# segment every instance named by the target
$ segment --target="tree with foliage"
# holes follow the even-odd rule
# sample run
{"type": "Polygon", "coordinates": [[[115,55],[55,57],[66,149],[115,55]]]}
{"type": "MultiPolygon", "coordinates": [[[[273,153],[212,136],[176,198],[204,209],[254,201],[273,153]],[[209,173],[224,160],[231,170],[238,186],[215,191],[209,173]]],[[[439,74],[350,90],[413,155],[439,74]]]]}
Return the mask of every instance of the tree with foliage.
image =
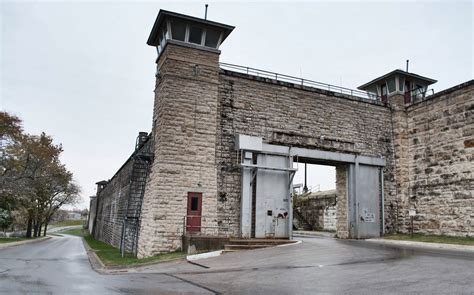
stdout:
{"type": "Polygon", "coordinates": [[[0,208],[0,228],[5,232],[6,230],[13,222],[12,216],[10,211],[0,208]]]}
{"type": "Polygon", "coordinates": [[[46,227],[55,211],[65,204],[73,204],[78,200],[79,188],[73,181],[73,176],[60,161],[60,156],[63,150],[61,145],[55,145],[52,138],[44,133],[37,135],[24,134],[21,125],[21,121],[16,117],[0,111],[0,140],[1,144],[0,177],[0,206],[7,210],[16,210],[26,217],[27,223],[27,237],[40,236],[42,225],[46,227]]]}

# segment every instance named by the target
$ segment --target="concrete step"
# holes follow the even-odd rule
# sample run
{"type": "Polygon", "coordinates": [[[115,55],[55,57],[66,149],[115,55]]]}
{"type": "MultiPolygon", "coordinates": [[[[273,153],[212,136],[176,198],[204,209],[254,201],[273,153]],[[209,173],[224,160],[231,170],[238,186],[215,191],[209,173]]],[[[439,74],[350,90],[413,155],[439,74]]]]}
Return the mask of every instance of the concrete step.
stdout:
{"type": "Polygon", "coordinates": [[[235,251],[240,250],[250,250],[255,249],[266,248],[271,246],[273,245],[247,245],[239,244],[235,245],[233,244],[229,244],[224,246],[224,250],[231,250],[235,251]]]}
{"type": "Polygon", "coordinates": [[[237,245],[266,245],[273,246],[277,245],[294,243],[295,241],[284,239],[231,239],[228,244],[237,245]]]}
{"type": "Polygon", "coordinates": [[[225,248],[222,252],[223,254],[228,253],[238,252],[241,250],[225,250],[225,248]]]}

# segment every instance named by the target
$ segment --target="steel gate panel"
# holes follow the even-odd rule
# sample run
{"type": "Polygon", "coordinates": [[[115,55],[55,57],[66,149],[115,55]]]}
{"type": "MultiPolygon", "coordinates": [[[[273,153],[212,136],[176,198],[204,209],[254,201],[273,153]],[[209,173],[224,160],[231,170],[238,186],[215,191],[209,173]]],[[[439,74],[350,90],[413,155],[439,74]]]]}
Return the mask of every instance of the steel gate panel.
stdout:
{"type": "MultiPolygon", "coordinates": [[[[290,190],[291,186],[290,179],[290,173],[287,171],[262,169],[258,169],[256,177],[256,199],[255,238],[267,238],[271,237],[278,238],[289,238],[291,222],[290,218],[291,214],[291,201],[290,190]]],[[[288,168],[292,167],[292,161],[289,157],[265,154],[257,154],[257,165],[265,167],[284,168],[288,168]]]]}
{"type": "Polygon", "coordinates": [[[380,237],[381,229],[381,199],[380,168],[372,166],[362,165],[350,165],[348,175],[349,191],[348,214],[351,227],[351,237],[360,239],[380,237]]]}

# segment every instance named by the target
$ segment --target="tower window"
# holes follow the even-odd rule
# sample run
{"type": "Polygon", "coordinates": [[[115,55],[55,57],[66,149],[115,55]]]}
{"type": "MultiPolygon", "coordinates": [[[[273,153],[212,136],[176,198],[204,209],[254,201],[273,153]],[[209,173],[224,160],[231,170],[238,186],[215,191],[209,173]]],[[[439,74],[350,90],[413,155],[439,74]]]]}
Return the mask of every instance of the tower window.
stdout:
{"type": "Polygon", "coordinates": [[[189,41],[190,43],[201,44],[202,38],[202,28],[198,27],[190,26],[189,41]]]}
{"type": "Polygon", "coordinates": [[[172,22],[171,25],[172,39],[176,40],[185,41],[186,29],[186,24],[184,23],[176,22],[172,22]]]}
{"type": "Polygon", "coordinates": [[[217,48],[218,43],[220,35],[220,32],[216,30],[211,29],[207,29],[206,34],[205,46],[210,47],[217,48]]]}
{"type": "Polygon", "coordinates": [[[387,80],[387,85],[389,93],[392,93],[396,91],[396,87],[395,78],[393,77],[387,80]]]}

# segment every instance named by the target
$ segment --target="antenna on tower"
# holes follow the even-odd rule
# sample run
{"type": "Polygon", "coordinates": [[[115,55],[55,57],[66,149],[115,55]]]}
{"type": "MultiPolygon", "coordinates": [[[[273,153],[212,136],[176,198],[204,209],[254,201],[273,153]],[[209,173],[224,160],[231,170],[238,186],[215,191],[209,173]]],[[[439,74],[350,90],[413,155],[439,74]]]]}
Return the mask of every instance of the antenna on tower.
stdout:
{"type": "Polygon", "coordinates": [[[205,15],[204,19],[207,20],[207,16],[208,4],[205,4],[205,15]]]}

